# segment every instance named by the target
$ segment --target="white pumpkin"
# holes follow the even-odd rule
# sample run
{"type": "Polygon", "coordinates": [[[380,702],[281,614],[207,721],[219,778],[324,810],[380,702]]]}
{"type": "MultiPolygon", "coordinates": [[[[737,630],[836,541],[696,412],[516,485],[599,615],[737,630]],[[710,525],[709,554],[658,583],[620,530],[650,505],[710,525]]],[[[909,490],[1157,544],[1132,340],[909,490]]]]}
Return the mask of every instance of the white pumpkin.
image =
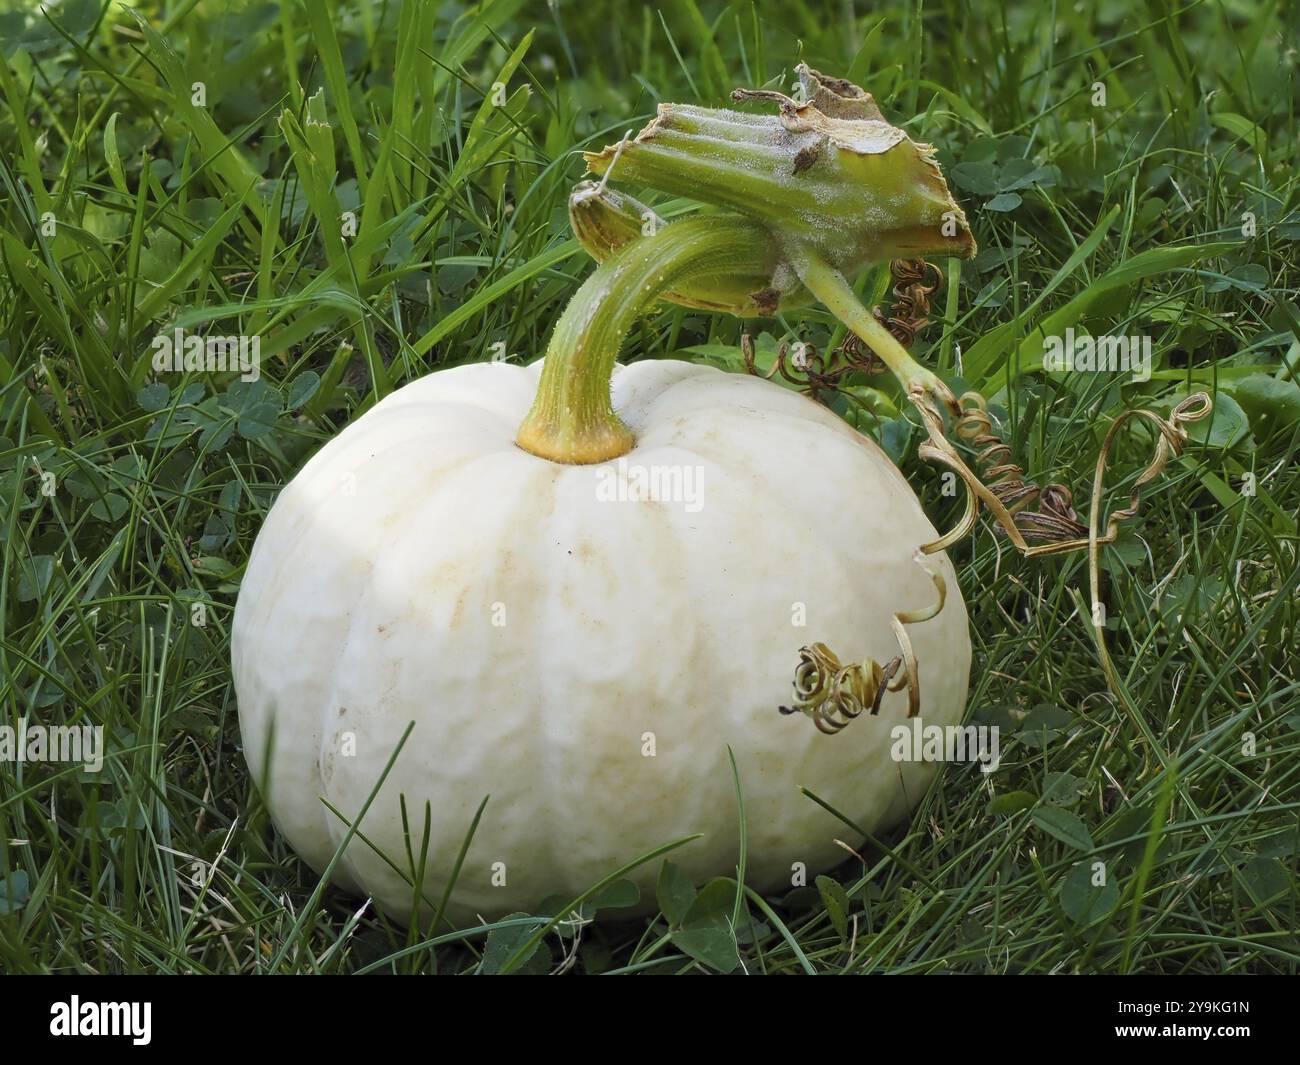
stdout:
{"type": "MultiPolygon", "coordinates": [[[[278,827],[313,868],[323,870],[348,828],[324,803],[351,819],[360,811],[410,721],[416,725],[359,830],[333,874],[339,886],[370,896],[397,920],[409,918],[413,889],[374,848],[409,871],[399,800],[404,795],[417,859],[428,805],[430,822],[423,895],[439,899],[480,801],[491,796],[453,892],[453,918],[527,910],[549,895],[574,895],[639,854],[690,833],[702,836],[669,855],[695,881],[736,872],[739,818],[727,748],[735,753],[748,819],[748,882],[763,891],[788,889],[796,862],[811,874],[844,861],[849,828],[797,790],[803,785],[870,831],[890,826],[921,798],[935,766],[892,760],[890,730],[907,716],[906,693],[887,693],[878,717],[864,714],[835,736],[821,733],[803,715],[783,716],[801,647],[821,640],[847,661],[896,656],[893,614],[932,605],[936,589],[913,555],[937,535],[902,476],[878,447],[815,402],[766,381],[675,361],[644,361],[613,372],[612,404],[637,441],[620,459],[584,465],[555,463],[517,447],[515,434],[537,391],[539,365],[473,364],[428,375],[386,398],[319,451],[280,495],[259,534],[243,580],[233,626],[233,662],[244,750],[278,827]],[[661,498],[636,501],[637,486],[657,471],[661,498]]],[[[907,628],[920,664],[921,717],[926,725],[956,724],[964,711],[970,655],[966,613],[947,556],[927,559],[948,585],[947,606],[934,618],[907,628]]],[[[631,873],[652,911],[658,859],[631,873]]]]}

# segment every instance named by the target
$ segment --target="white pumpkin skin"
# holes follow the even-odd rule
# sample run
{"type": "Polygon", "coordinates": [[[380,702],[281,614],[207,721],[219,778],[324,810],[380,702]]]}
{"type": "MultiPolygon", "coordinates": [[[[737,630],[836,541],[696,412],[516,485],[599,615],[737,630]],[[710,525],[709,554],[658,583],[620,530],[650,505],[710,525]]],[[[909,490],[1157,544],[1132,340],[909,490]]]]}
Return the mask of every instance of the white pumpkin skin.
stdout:
{"type": "MultiPolygon", "coordinates": [[[[398,799],[404,793],[418,861],[426,801],[432,809],[424,895],[437,902],[480,801],[491,795],[453,894],[452,919],[528,910],[550,895],[574,895],[646,850],[696,832],[703,836],[667,856],[696,881],[736,872],[739,821],[727,745],[736,755],[748,820],[747,881],[764,892],[788,889],[796,861],[811,875],[843,861],[852,830],[797,791],[803,785],[870,831],[894,824],[921,797],[936,767],[891,760],[889,730],[906,717],[906,693],[887,693],[879,717],[861,716],[836,736],[823,734],[803,715],[784,716],[800,647],[822,640],[846,662],[896,655],[891,616],[934,603],[935,587],[912,556],[937,535],[901,474],[875,444],[812,401],[766,381],[676,361],[647,361],[614,370],[613,407],[638,438],[629,467],[690,466],[699,478],[700,503],[610,501],[602,482],[618,464],[560,465],[524,452],[513,437],[535,394],[540,365],[476,364],[434,373],[392,394],[321,449],[279,496],[255,543],[235,611],[232,655],[244,751],[277,826],[314,869],[323,870],[347,829],[322,798],[351,818],[360,810],[410,721],[416,725],[360,830],[404,870],[408,868],[398,799]]],[[[908,627],[919,660],[924,724],[949,725],[963,717],[971,653],[966,614],[948,558],[927,559],[948,584],[947,604],[937,618],[908,627]]],[[[340,887],[369,895],[399,922],[409,918],[413,889],[363,842],[354,839],[334,873],[340,887]]],[[[631,873],[651,911],[660,858],[631,873]]]]}

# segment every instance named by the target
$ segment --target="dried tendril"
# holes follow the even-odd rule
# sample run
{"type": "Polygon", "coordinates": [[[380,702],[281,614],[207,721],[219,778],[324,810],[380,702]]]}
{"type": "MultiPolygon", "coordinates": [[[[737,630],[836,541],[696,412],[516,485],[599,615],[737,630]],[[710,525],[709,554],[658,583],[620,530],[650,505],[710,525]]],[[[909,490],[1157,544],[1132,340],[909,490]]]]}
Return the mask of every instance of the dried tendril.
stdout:
{"type": "Polygon", "coordinates": [[[885,692],[907,689],[910,719],[920,713],[920,691],[919,666],[905,627],[937,616],[946,602],[946,583],[941,575],[932,569],[919,552],[913,559],[933,582],[937,593],[936,600],[930,607],[894,613],[891,624],[901,652],[883,666],[870,658],[856,664],[842,665],[838,657],[822,642],[800,648],[800,663],[796,670],[793,705],[778,707],[782,714],[803,713],[811,718],[818,729],[827,734],[836,734],[864,712],[877,716],[885,692]]]}
{"type": "MultiPolygon", "coordinates": [[[[1082,524],[1074,508],[1072,490],[1060,483],[1041,486],[1026,479],[1023,469],[1011,459],[1011,450],[995,430],[984,396],[969,391],[953,402],[951,394],[941,397],[951,416],[953,434],[974,453],[975,472],[947,436],[944,413],[930,394],[917,387],[907,395],[921,416],[929,438],[917,450],[921,458],[942,463],[954,471],[966,486],[966,509],[957,524],[937,540],[921,547],[921,556],[939,552],[973,532],[981,502],[993,517],[999,530],[1025,557],[1088,550],[1093,623],[1103,670],[1113,692],[1121,689],[1105,644],[1099,588],[1099,548],[1118,539],[1121,524],[1139,514],[1142,489],[1183,453],[1188,440],[1186,425],[1206,418],[1214,407],[1208,393],[1193,393],[1174,406],[1167,418],[1147,409],[1126,410],[1110,425],[1095,466],[1090,521],[1082,524]],[[1109,513],[1104,534],[1100,533],[1104,472],[1120,427],[1137,417],[1156,429],[1156,448],[1151,460],[1132,486],[1128,506],[1109,513]]],[[[807,713],[822,732],[836,733],[866,709],[877,715],[885,690],[909,689],[909,718],[919,713],[919,676],[904,626],[934,616],[942,606],[945,590],[942,578],[925,567],[939,589],[939,606],[927,611],[897,614],[892,622],[902,652],[883,667],[871,659],[845,668],[824,643],[803,648],[795,683],[795,706],[780,708],[782,713],[807,713]]],[[[767,379],[778,374],[820,402],[823,392],[835,391],[850,372],[879,373],[885,365],[859,337],[853,335],[823,359],[810,344],[800,346],[792,360],[790,346],[782,344],[767,379]]],[[[924,259],[892,261],[894,303],[889,315],[874,307],[872,313],[899,343],[908,348],[929,321],[930,298],[941,286],[942,274],[924,259]]],[[[751,338],[745,335],[740,346],[749,373],[758,375],[751,338]]]]}

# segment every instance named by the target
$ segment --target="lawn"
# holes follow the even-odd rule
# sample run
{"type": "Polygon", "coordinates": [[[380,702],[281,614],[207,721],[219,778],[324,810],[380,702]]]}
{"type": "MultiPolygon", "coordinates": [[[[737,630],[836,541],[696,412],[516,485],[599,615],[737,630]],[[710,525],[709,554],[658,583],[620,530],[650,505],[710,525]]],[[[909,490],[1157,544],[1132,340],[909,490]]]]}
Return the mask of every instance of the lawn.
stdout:
{"type": "MultiPolygon", "coordinates": [[[[800,973],[1294,973],[1299,962],[1300,714],[1297,512],[1300,501],[1300,208],[1296,12],[1287,0],[1062,4],[669,0],[661,5],[385,0],[70,0],[0,3],[0,724],[102,728],[102,765],[0,759],[0,971],[19,973],[697,972],[800,973]],[[653,916],[619,917],[631,897],[615,873],[584,900],[544,901],[504,922],[431,919],[408,926],[321,881],[274,827],[243,758],[230,659],[233,610],[253,542],[276,496],[320,447],[390,393],[433,371],[502,357],[534,359],[593,263],[569,228],[568,193],[585,175],[583,157],[644,126],[664,101],[724,107],[736,86],[791,92],[800,62],[870,89],[889,120],[931,145],[979,244],[973,259],[934,258],[945,280],[911,352],[957,391],[978,391],[1025,477],[1067,485],[1086,524],[1099,454],[1117,416],[1139,408],[1163,417],[1193,392],[1214,402],[1097,561],[1096,614],[1087,551],[1023,558],[985,515],[951,550],[974,643],[966,721],[1001,729],[1000,765],[948,764],[903,826],[867,838],[845,819],[843,864],[767,897],[726,880],[690,885],[662,854],[653,916]],[[1044,365],[1052,337],[1106,335],[1149,340],[1150,373],[1060,372],[1044,365]],[[181,331],[259,338],[260,375],[158,364],[158,341],[181,331]]],[[[820,303],[744,318],[663,302],[635,322],[619,357],[628,362],[672,356],[745,373],[744,336],[768,367],[781,344],[837,349],[848,333],[820,303]]],[[[925,431],[901,388],[889,375],[856,376],[817,397],[894,458],[939,530],[956,524],[963,504],[941,467],[916,455],[925,431]]],[[[1103,511],[1123,507],[1157,445],[1149,421],[1127,421],[1109,446],[1103,511]]],[[[851,280],[867,306],[891,299],[885,262],[851,280]]],[[[697,210],[689,199],[628,187],[670,221],[697,210]]]]}

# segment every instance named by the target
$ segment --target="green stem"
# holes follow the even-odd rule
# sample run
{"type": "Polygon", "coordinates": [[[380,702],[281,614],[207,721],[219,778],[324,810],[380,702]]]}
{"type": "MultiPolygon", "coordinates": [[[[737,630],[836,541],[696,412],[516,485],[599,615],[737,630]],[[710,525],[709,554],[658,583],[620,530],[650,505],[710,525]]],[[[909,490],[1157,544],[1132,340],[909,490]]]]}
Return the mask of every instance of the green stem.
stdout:
{"type": "Polygon", "coordinates": [[[635,445],[634,436],[612,410],[610,383],[619,347],[634,322],[668,289],[698,276],[731,273],[750,264],[770,249],[770,238],[758,227],[735,227],[719,217],[701,217],[676,222],[651,235],[638,238],[606,259],[579,289],[559,319],[550,342],[533,407],[521,425],[515,442],[523,449],[554,462],[590,465],[627,454],[635,445]]]}
{"type": "Polygon", "coordinates": [[[634,139],[585,156],[590,172],[605,178],[614,171],[618,181],[645,185],[752,217],[772,231],[814,247],[832,264],[850,275],[871,262],[931,255],[973,255],[975,244],[969,228],[927,148],[909,140],[904,131],[877,118],[854,120],[823,114],[814,107],[777,116],[664,104],[653,122],[634,139]]]}
{"type": "MultiPolygon", "coordinates": [[[[725,224],[735,229],[747,228],[755,231],[754,239],[765,243],[764,252],[747,262],[742,270],[693,279],[687,290],[667,290],[661,298],[680,305],[734,314],[739,317],[771,317],[778,311],[810,302],[811,297],[788,270],[777,271],[781,264],[780,246],[764,225],[739,213],[726,212],[725,224]]],[[[585,181],[574,188],[569,203],[570,225],[577,239],[597,262],[604,262],[613,253],[642,236],[648,225],[657,231],[670,224],[631,196],[585,181]]],[[[724,217],[716,213],[711,216],[721,226],[724,217]]]]}
{"type": "Polygon", "coordinates": [[[916,361],[907,350],[874,316],[861,302],[844,276],[805,246],[792,246],[789,251],[790,261],[801,281],[816,298],[880,357],[899,379],[908,395],[918,391],[934,397],[950,409],[955,409],[955,401],[951,392],[938,376],[916,361]]]}

